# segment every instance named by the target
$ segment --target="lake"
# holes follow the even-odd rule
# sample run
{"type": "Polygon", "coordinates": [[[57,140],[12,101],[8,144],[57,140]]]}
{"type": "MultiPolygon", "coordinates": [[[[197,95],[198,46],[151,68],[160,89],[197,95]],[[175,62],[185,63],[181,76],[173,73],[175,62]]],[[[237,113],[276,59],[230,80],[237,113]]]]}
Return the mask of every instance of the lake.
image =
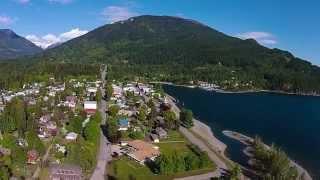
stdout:
{"type": "Polygon", "coordinates": [[[198,88],[192,88],[164,85],[164,90],[178,100],[180,104],[192,110],[196,118],[211,127],[215,135],[227,145],[227,155],[233,160],[242,164],[246,163],[247,159],[240,149],[244,147],[239,143],[223,135],[221,131],[226,130],[236,131],[252,137],[258,135],[268,144],[274,143],[286,151],[290,158],[302,165],[312,176],[320,178],[320,97],[287,95],[271,93],[219,93],[206,91],[198,88]]]}

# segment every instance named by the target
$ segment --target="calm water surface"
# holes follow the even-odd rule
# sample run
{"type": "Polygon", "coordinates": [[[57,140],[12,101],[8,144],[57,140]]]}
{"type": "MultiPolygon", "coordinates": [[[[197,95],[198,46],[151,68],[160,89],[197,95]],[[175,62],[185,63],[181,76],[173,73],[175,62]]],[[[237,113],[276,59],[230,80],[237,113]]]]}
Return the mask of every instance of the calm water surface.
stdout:
{"type": "Polygon", "coordinates": [[[290,157],[308,170],[311,175],[320,179],[320,97],[302,96],[284,95],[269,93],[254,93],[232,94],[210,92],[196,88],[195,89],[165,85],[164,88],[167,93],[178,99],[180,104],[192,110],[196,118],[210,126],[217,137],[228,145],[227,154],[234,160],[242,164],[246,163],[246,158],[241,152],[242,145],[234,140],[230,139],[222,134],[221,130],[233,130],[251,136],[259,135],[268,144],[273,142],[287,152],[290,157]]]}

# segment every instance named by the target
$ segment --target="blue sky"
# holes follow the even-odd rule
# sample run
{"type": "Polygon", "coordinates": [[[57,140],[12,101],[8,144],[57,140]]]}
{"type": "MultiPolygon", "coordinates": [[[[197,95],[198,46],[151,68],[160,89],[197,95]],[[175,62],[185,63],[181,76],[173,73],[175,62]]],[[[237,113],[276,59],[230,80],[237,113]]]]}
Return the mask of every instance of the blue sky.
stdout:
{"type": "Polygon", "coordinates": [[[148,14],[157,15],[166,15],[179,16],[196,20],[208,25],[229,35],[236,36],[242,38],[254,38],[263,45],[273,48],[274,47],[290,51],[295,55],[308,60],[315,64],[320,65],[320,25],[319,21],[320,17],[320,1],[316,0],[301,1],[295,0],[0,0],[0,28],[8,28],[12,29],[17,33],[26,37],[38,45],[44,47],[57,42],[63,42],[83,34],[99,26],[132,16],[148,14]]]}

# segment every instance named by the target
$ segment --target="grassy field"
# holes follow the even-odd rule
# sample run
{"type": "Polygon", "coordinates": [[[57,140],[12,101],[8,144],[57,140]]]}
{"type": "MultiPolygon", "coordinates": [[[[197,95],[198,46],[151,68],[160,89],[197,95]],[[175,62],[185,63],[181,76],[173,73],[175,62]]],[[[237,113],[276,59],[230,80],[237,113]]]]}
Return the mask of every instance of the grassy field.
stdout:
{"type": "Polygon", "coordinates": [[[177,151],[180,153],[186,153],[190,151],[190,150],[188,147],[188,142],[185,138],[185,137],[181,135],[178,131],[169,131],[168,134],[168,138],[160,141],[160,143],[155,143],[156,146],[160,147],[160,149],[161,153],[165,154],[169,154],[175,152],[173,151],[177,151]]]}
{"type": "Polygon", "coordinates": [[[212,167],[205,169],[191,171],[178,173],[174,175],[170,176],[158,175],[153,173],[148,167],[140,165],[134,161],[131,160],[126,157],[123,157],[118,160],[114,161],[109,165],[108,169],[109,179],[112,179],[112,177],[118,179],[125,180],[129,180],[133,179],[140,180],[152,179],[153,180],[170,180],[179,177],[184,177],[188,176],[197,175],[213,171],[215,167],[212,167]]]}
{"type": "MultiPolygon", "coordinates": [[[[147,179],[158,180],[168,180],[173,179],[179,177],[184,177],[188,176],[197,175],[213,171],[215,169],[215,165],[212,163],[208,168],[191,171],[178,173],[174,175],[170,176],[158,175],[153,173],[147,166],[143,166],[139,164],[134,161],[129,159],[126,157],[121,157],[120,159],[112,162],[108,167],[109,178],[112,177],[123,180],[130,179],[143,180],[147,179]]],[[[186,153],[191,152],[188,146],[188,141],[177,131],[171,131],[168,133],[169,137],[167,139],[163,140],[159,143],[154,144],[160,148],[161,153],[165,154],[169,154],[177,150],[180,153],[186,153]]]]}

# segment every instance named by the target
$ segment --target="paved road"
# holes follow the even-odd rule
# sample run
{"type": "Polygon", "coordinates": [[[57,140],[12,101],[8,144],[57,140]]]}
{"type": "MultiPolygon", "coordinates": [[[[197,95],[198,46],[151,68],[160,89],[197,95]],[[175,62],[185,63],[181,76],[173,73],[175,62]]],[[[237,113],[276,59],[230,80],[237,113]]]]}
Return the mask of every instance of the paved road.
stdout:
{"type": "MultiPolygon", "coordinates": [[[[100,142],[100,146],[99,153],[97,157],[97,165],[91,177],[91,180],[103,180],[107,178],[105,178],[106,172],[106,170],[108,162],[109,161],[112,159],[111,154],[111,145],[110,143],[104,135],[101,129],[100,142]]],[[[106,108],[107,104],[105,100],[103,99],[99,107],[99,110],[101,114],[102,118],[102,124],[104,125],[106,121],[106,108]]],[[[102,71],[101,75],[101,79],[103,83],[101,90],[102,94],[102,97],[104,97],[105,93],[104,88],[105,84],[106,68],[108,67],[105,67],[104,71],[102,71]]]]}
{"type": "MultiPolygon", "coordinates": [[[[42,162],[44,162],[48,159],[50,151],[51,151],[53,144],[52,146],[52,142],[47,149],[44,156],[43,155],[42,162]]],[[[41,168],[40,169],[40,164],[38,164],[37,168],[32,177],[32,179],[38,179],[40,174],[41,168]]]]}
{"type": "Polygon", "coordinates": [[[213,178],[211,177],[220,177],[220,176],[219,172],[215,171],[216,172],[210,172],[206,174],[204,174],[192,176],[180,178],[175,178],[175,180],[209,180],[213,178]]]}

